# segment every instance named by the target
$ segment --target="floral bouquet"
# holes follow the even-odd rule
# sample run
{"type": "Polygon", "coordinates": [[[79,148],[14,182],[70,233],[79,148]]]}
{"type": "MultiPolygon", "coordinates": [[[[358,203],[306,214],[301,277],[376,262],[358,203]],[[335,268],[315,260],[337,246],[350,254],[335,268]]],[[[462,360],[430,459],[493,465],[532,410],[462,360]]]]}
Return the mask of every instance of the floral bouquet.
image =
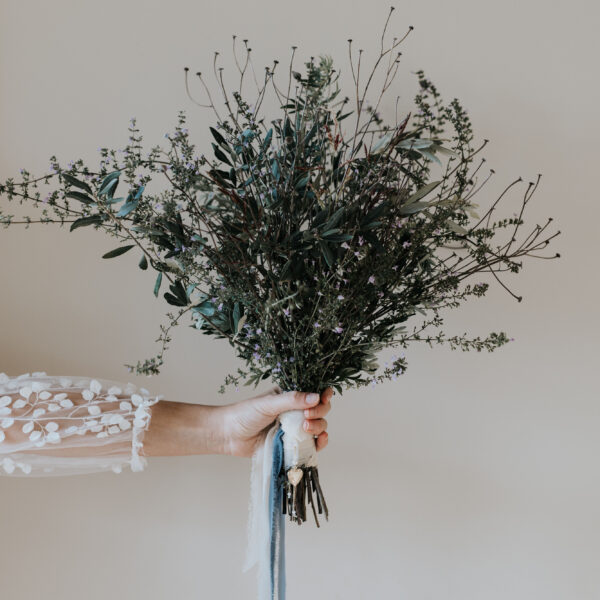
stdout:
{"type": "MultiPolygon", "coordinates": [[[[170,306],[167,326],[161,326],[159,354],[126,367],[138,374],[157,374],[170,340],[169,332],[187,312],[195,329],[228,341],[243,364],[223,384],[256,384],[270,377],[282,390],[339,391],[398,378],[408,366],[404,354],[397,355],[381,370],[376,356],[385,348],[407,348],[411,343],[448,344],[452,349],[492,351],[510,341],[503,331],[483,336],[447,335],[443,315],[470,298],[484,296],[490,284],[480,280],[483,273],[520,301],[504,280],[504,273],[520,273],[524,257],[555,258],[541,253],[558,233],[547,232],[552,219],[524,230],[524,212],[541,178],[524,185],[519,211],[512,217],[496,216],[499,204],[522,180],[516,179],[480,214],[474,201],[494,172],[481,175],[484,159],[478,157],[488,140],[475,146],[471,120],[457,99],[445,104],[434,84],[419,70],[414,108],[398,108],[392,121],[379,115],[382,99],[393,83],[400,64],[400,38],[387,39],[389,13],[374,66],[365,72],[363,53],[348,40],[351,80],[345,95],[331,57],[310,58],[298,72],[294,65],[296,47],[282,77],[277,59],[258,77],[247,40],[232,42],[237,75],[234,85],[226,82],[218,52],[213,58],[214,92],[200,71],[194,77],[203,100],[192,94],[189,68],[184,69],[186,90],[194,102],[215,112],[214,127],[210,127],[211,153],[197,154],[181,111],[174,132],[166,135],[166,144],[143,154],[142,137],[132,118],[128,145],[120,151],[102,147],[100,166],[92,171],[81,159],[62,167],[54,156],[51,160],[52,173],[36,178],[22,169],[22,179],[0,181],[0,195],[42,209],[37,219],[0,213],[1,224],[70,223],[70,230],[91,226],[115,237],[119,245],[102,256],[108,260],[132,251],[139,255],[139,269],[156,271],[153,294],[162,296],[170,306]],[[262,115],[266,99],[279,107],[274,115],[262,115]],[[377,76],[384,83],[374,95],[371,87],[377,76]],[[40,186],[58,183],[44,198],[40,186]],[[255,92],[245,91],[249,80],[255,92]]],[[[319,481],[313,438],[302,436],[301,419],[289,413],[278,420],[253,463],[254,481],[271,482],[253,485],[255,502],[271,525],[258,553],[269,567],[270,579],[264,585],[265,595],[282,597],[282,514],[302,524],[309,503],[315,516],[328,510],[319,481]]]]}

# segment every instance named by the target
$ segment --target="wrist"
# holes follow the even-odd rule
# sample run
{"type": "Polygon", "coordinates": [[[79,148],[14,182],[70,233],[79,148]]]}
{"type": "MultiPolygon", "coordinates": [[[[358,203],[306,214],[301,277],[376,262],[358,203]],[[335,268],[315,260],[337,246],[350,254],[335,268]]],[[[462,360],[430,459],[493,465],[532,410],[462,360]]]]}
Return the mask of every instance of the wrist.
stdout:
{"type": "Polygon", "coordinates": [[[196,443],[195,454],[227,454],[228,444],[226,432],[226,424],[225,407],[217,405],[197,405],[196,432],[196,443]]]}

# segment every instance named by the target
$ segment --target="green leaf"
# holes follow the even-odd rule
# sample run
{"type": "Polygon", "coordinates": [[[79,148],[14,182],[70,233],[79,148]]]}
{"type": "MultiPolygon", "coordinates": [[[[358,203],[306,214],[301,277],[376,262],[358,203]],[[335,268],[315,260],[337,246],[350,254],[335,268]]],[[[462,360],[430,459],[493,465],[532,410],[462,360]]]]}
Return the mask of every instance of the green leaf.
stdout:
{"type": "Polygon", "coordinates": [[[201,303],[193,307],[192,311],[199,312],[205,316],[210,317],[214,315],[216,309],[210,301],[206,300],[201,303]]]}
{"type": "Polygon", "coordinates": [[[233,165],[224,153],[217,145],[213,143],[212,145],[213,147],[214,153],[217,159],[223,162],[232,167],[233,165]]]}
{"type": "Polygon", "coordinates": [[[412,202],[412,203],[404,205],[400,207],[399,211],[401,215],[408,215],[416,213],[424,209],[433,206],[426,202],[412,202]]]}
{"type": "Polygon", "coordinates": [[[441,166],[442,166],[442,164],[440,160],[432,153],[428,151],[424,150],[418,150],[424,157],[431,161],[433,161],[437,163],[441,166]]]}
{"type": "Polygon", "coordinates": [[[463,235],[467,235],[468,231],[464,228],[455,222],[449,219],[446,222],[447,226],[453,231],[458,234],[463,235]]]}
{"type": "Polygon", "coordinates": [[[170,285],[170,289],[172,293],[179,301],[181,303],[180,306],[187,306],[188,302],[189,302],[187,294],[185,289],[181,280],[177,280],[176,282],[170,285]]]}
{"type": "Polygon", "coordinates": [[[263,153],[264,152],[269,148],[271,141],[273,133],[273,129],[271,128],[270,128],[267,133],[263,141],[261,149],[263,153]]]}
{"type": "Polygon", "coordinates": [[[132,248],[135,247],[135,244],[131,244],[133,245],[128,245],[119,247],[103,255],[102,258],[107,259],[117,257],[123,254],[128,251],[132,248]]]}
{"type": "Polygon", "coordinates": [[[118,177],[112,179],[105,184],[98,193],[98,197],[99,196],[105,195],[111,198],[118,183],[118,177]]]}
{"type": "Polygon", "coordinates": [[[95,204],[95,201],[87,195],[83,193],[75,191],[71,191],[67,193],[66,192],[66,197],[75,199],[85,204],[95,204]]]}
{"type": "Polygon", "coordinates": [[[123,217],[127,215],[134,210],[137,206],[139,201],[135,199],[129,201],[124,204],[116,214],[117,217],[123,217]]]}
{"type": "Polygon", "coordinates": [[[138,265],[140,269],[145,270],[147,270],[148,266],[148,262],[145,254],[143,254],[138,265]]]}
{"type": "Polygon", "coordinates": [[[241,312],[239,303],[235,302],[232,317],[233,324],[232,331],[237,334],[239,323],[239,321],[241,316],[241,312]]]}
{"type": "MultiPolygon", "coordinates": [[[[101,183],[99,188],[98,195],[106,193],[106,187],[114,181],[118,179],[121,173],[121,170],[112,172],[105,176],[101,183]]],[[[115,183],[111,186],[114,188],[115,183]]]]}
{"type": "Polygon", "coordinates": [[[392,139],[394,132],[390,132],[379,139],[377,143],[371,148],[370,154],[376,154],[384,150],[388,146],[392,139]]]}
{"type": "Polygon", "coordinates": [[[226,148],[228,147],[228,145],[225,139],[222,135],[220,135],[222,134],[212,127],[209,127],[211,133],[218,144],[226,148]]]}
{"type": "Polygon", "coordinates": [[[297,182],[295,186],[295,189],[300,189],[305,188],[310,179],[310,174],[304,177],[297,182]]]}
{"type": "Polygon", "coordinates": [[[435,181],[429,183],[422,187],[418,190],[411,196],[407,199],[403,206],[410,204],[419,200],[427,195],[441,183],[441,181],[435,181]]]}
{"type": "Polygon", "coordinates": [[[91,215],[93,216],[83,217],[78,219],[72,223],[70,227],[70,232],[80,227],[87,226],[94,224],[99,224],[103,222],[102,216],[98,215],[91,215]]]}
{"type": "MultiPolygon", "coordinates": [[[[323,234],[323,237],[326,237],[327,241],[330,242],[340,242],[349,241],[353,239],[353,235],[349,234],[341,233],[333,233],[335,234],[327,235],[323,234]]],[[[381,223],[379,222],[374,222],[379,224],[381,223]]]]}
{"type": "Polygon", "coordinates": [[[90,194],[93,194],[91,187],[86,183],[77,179],[74,177],[63,172],[62,176],[66,182],[73,186],[77,187],[84,190],[90,194]]]}
{"type": "Polygon", "coordinates": [[[154,290],[153,294],[154,292],[155,297],[158,297],[158,295],[160,288],[162,280],[162,276],[163,276],[162,272],[159,272],[155,283],[154,290]]]}
{"type": "Polygon", "coordinates": [[[241,330],[245,324],[247,319],[247,315],[245,314],[239,319],[236,330],[236,334],[238,334],[241,330]]]}
{"type": "Polygon", "coordinates": [[[278,161],[275,159],[273,159],[271,166],[273,176],[275,177],[276,181],[279,181],[280,177],[280,173],[278,161]]]}
{"type": "Polygon", "coordinates": [[[319,241],[320,246],[324,257],[327,264],[331,269],[332,266],[334,261],[334,257],[327,243],[323,241],[319,241]]]}
{"type": "Polygon", "coordinates": [[[168,304],[175,306],[180,306],[178,307],[186,306],[186,303],[182,302],[179,298],[168,292],[167,292],[163,294],[163,296],[168,304]]]}
{"type": "Polygon", "coordinates": [[[323,226],[323,230],[330,230],[336,227],[340,220],[344,212],[344,207],[340,207],[342,208],[337,209],[323,226]]]}

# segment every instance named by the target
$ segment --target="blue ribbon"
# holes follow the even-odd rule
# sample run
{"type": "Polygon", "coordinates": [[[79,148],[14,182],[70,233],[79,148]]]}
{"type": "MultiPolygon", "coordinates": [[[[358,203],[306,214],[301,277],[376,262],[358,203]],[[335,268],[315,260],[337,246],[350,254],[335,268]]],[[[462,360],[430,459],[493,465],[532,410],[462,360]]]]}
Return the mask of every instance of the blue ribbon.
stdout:
{"type": "Polygon", "coordinates": [[[285,521],[282,509],[283,477],[285,476],[283,466],[284,457],[283,444],[283,431],[280,427],[275,436],[273,446],[273,457],[269,497],[270,531],[270,561],[271,595],[272,600],[285,600],[285,521]],[[276,584],[277,581],[277,596],[275,596],[276,584]]]}

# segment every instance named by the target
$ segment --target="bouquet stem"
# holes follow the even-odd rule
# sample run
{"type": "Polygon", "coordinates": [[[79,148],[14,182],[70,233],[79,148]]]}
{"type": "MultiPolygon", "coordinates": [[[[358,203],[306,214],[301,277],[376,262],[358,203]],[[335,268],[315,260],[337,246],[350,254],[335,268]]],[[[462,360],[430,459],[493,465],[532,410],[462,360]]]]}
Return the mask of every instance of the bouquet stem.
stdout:
{"type": "Polygon", "coordinates": [[[282,500],[282,513],[289,515],[290,521],[294,521],[300,525],[307,520],[307,504],[310,504],[316,525],[320,526],[317,514],[323,514],[328,521],[328,507],[320,484],[317,463],[316,446],[314,437],[303,430],[302,425],[304,418],[302,409],[283,412],[279,417],[283,434],[284,462],[280,476],[280,482],[283,487],[282,500]]]}

